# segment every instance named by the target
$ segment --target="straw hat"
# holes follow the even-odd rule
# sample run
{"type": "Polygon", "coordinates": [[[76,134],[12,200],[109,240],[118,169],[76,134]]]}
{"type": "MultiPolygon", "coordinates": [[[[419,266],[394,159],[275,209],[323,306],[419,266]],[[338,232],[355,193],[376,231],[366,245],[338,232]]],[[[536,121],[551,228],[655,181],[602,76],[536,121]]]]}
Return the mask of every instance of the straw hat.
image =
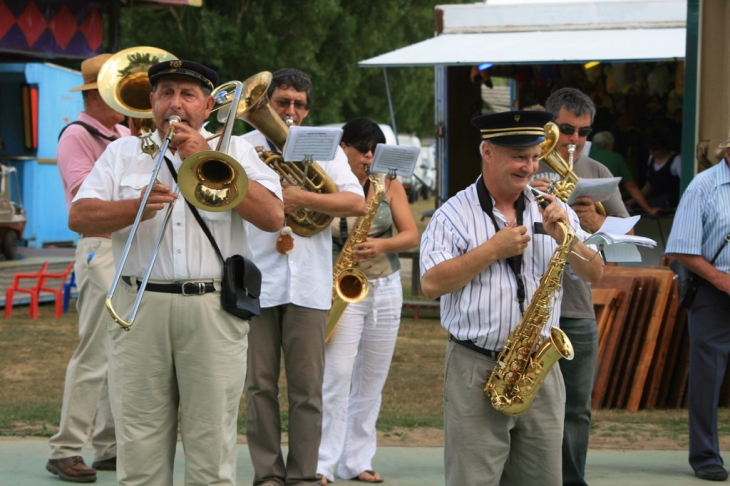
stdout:
{"type": "Polygon", "coordinates": [[[70,89],[70,92],[73,92],[98,89],[97,77],[103,65],[113,54],[102,54],[85,60],[81,64],[81,71],[84,83],[83,85],[70,89]]]}
{"type": "Polygon", "coordinates": [[[729,133],[728,139],[724,142],[719,144],[718,148],[730,148],[730,135],[729,133]]]}

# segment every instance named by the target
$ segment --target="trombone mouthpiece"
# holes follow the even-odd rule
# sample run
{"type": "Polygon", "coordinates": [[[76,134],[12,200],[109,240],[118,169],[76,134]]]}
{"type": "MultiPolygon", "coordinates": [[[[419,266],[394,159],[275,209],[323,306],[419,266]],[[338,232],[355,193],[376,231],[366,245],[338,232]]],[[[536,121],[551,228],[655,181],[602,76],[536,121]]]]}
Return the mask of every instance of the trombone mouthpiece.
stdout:
{"type": "Polygon", "coordinates": [[[169,117],[168,121],[170,124],[175,123],[177,123],[181,121],[181,119],[179,116],[173,115],[169,117]]]}
{"type": "Polygon", "coordinates": [[[287,116],[284,120],[284,121],[288,128],[294,125],[294,121],[293,117],[289,116],[287,116]]]}

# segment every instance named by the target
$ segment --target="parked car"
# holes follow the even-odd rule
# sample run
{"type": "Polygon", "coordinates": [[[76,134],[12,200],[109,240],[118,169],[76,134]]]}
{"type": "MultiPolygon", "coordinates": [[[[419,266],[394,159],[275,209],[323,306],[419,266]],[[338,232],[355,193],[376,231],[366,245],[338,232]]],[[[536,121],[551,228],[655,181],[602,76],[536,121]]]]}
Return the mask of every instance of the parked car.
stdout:
{"type": "Polygon", "coordinates": [[[20,192],[20,188],[16,168],[4,165],[0,165],[0,248],[6,259],[11,260],[15,259],[17,255],[17,251],[18,241],[22,239],[27,220],[26,213],[23,207],[20,192]]]}

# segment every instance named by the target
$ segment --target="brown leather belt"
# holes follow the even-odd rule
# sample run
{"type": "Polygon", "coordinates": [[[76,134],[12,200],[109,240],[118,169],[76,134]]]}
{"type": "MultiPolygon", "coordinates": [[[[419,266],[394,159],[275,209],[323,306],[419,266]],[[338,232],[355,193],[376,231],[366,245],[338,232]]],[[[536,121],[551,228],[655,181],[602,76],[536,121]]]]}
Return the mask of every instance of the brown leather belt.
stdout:
{"type": "MultiPolygon", "coordinates": [[[[148,282],[145,288],[145,291],[164,293],[180,294],[188,296],[191,295],[201,295],[216,291],[215,286],[212,282],[184,282],[160,284],[161,283],[150,283],[148,282]]],[[[126,284],[131,286],[132,284],[131,278],[127,276],[123,276],[122,279],[126,284]]],[[[135,279],[136,286],[138,289],[141,283],[139,279],[135,279]]]]}

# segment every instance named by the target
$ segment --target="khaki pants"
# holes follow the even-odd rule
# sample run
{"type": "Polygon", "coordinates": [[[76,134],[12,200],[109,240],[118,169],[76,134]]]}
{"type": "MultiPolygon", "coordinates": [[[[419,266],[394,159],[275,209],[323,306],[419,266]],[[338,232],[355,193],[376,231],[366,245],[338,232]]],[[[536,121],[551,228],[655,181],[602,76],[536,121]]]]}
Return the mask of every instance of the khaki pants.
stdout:
{"type": "Polygon", "coordinates": [[[67,368],[59,430],[49,441],[49,459],[60,459],[81,454],[83,445],[87,442],[93,424],[94,430],[91,442],[94,449],[94,461],[102,461],[116,456],[116,443],[107,382],[107,370],[109,339],[107,324],[111,319],[105,306],[105,297],[111,285],[115,270],[110,239],[98,237],[81,238],[77,246],[74,267],[79,295],[76,306],[79,316],[79,344],[70,361],[67,368]]]}
{"type": "Polygon", "coordinates": [[[248,356],[246,431],[249,449],[255,472],[253,485],[269,482],[279,485],[295,486],[320,484],[316,471],[322,428],[322,388],[324,369],[324,339],[326,311],[306,308],[290,304],[262,309],[262,317],[251,320],[250,345],[248,356]],[[286,370],[289,405],[289,449],[286,465],[281,450],[281,430],[278,391],[278,383],[282,349],[286,370]]]}
{"type": "MultiPolygon", "coordinates": [[[[222,310],[219,292],[196,296],[146,291],[133,326],[128,333],[115,323],[109,324],[112,340],[109,369],[110,390],[118,443],[118,481],[120,485],[172,485],[174,456],[178,432],[178,406],[180,410],[180,429],[185,455],[185,485],[236,485],[237,414],[245,377],[248,323],[222,310]]],[[[128,317],[137,290],[120,281],[115,301],[120,316],[128,317]]]]}
{"type": "Polygon", "coordinates": [[[562,461],[561,452],[565,399],[565,390],[558,366],[554,366],[543,383],[528,411],[517,417],[508,416],[494,409],[483,391],[488,376],[497,362],[450,340],[447,347],[445,366],[444,401],[445,431],[445,470],[447,486],[523,486],[527,485],[562,486],[562,461]]]}

